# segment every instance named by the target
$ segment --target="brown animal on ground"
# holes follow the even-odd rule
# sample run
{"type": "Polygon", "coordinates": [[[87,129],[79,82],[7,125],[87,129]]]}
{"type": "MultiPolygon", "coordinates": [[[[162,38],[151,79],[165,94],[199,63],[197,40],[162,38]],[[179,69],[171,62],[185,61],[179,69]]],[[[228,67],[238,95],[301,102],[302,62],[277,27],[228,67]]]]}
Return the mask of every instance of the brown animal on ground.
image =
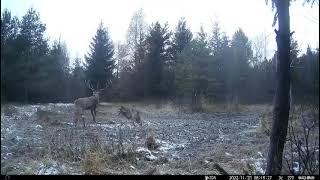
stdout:
{"type": "Polygon", "coordinates": [[[129,108],[127,108],[123,106],[122,105],[119,109],[119,115],[123,115],[124,116],[128,119],[132,119],[132,114],[129,108]]]}
{"type": "MultiPolygon", "coordinates": [[[[96,113],[96,109],[99,103],[99,95],[102,90],[104,90],[104,89],[96,90],[94,89],[90,83],[90,82],[85,81],[86,86],[91,90],[92,90],[93,95],[89,97],[79,98],[74,101],[75,107],[75,126],[77,123],[78,119],[79,121],[80,116],[83,122],[83,127],[85,127],[84,112],[86,110],[90,110],[93,118],[93,120],[96,124],[97,123],[95,120],[96,113]]],[[[98,89],[99,85],[98,83],[97,88],[98,89]]]]}
{"type": "Polygon", "coordinates": [[[136,123],[140,124],[141,127],[142,125],[142,121],[140,116],[140,112],[138,111],[137,110],[133,117],[133,119],[136,123]]]}
{"type": "Polygon", "coordinates": [[[132,120],[133,124],[134,125],[135,125],[134,123],[140,124],[141,127],[142,125],[142,120],[141,122],[140,112],[136,110],[127,108],[123,106],[122,105],[119,109],[119,115],[122,115],[126,117],[127,119],[132,120]]]}

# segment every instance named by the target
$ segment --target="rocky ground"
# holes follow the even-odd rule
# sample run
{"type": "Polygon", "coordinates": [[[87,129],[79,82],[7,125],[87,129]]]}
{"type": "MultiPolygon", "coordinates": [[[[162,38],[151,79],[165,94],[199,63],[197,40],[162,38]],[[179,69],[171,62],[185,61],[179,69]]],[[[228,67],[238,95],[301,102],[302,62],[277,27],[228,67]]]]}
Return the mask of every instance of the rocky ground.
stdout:
{"type": "Polygon", "coordinates": [[[73,119],[74,106],[70,104],[49,104],[27,105],[16,105],[12,104],[2,105],[1,112],[1,174],[222,174],[217,166],[221,167],[231,174],[262,174],[265,168],[268,144],[268,137],[259,131],[259,121],[267,106],[247,106],[240,111],[229,113],[225,111],[206,113],[192,113],[182,112],[169,105],[160,106],[140,104],[124,104],[125,106],[135,108],[141,112],[142,126],[133,123],[117,113],[121,103],[103,103],[99,106],[96,119],[98,124],[93,123],[90,112],[85,112],[86,126],[84,129],[80,121],[76,128],[73,119]],[[148,149],[146,142],[149,136],[155,139],[156,149],[148,149]]]}

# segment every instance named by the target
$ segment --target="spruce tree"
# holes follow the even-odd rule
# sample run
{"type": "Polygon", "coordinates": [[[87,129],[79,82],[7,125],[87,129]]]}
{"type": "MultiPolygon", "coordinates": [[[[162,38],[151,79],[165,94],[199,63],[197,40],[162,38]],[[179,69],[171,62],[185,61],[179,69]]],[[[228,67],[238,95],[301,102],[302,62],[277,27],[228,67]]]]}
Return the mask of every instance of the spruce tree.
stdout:
{"type": "Polygon", "coordinates": [[[44,73],[42,70],[42,65],[46,60],[46,56],[49,50],[48,41],[45,37],[46,26],[41,22],[39,13],[32,8],[30,8],[27,12],[22,18],[21,23],[19,23],[19,30],[20,30],[15,43],[16,53],[17,57],[16,62],[16,66],[12,69],[16,74],[14,80],[16,81],[15,88],[23,90],[24,97],[25,102],[29,102],[33,98],[28,96],[31,94],[36,94],[41,89],[40,80],[44,73]]]}
{"type": "Polygon", "coordinates": [[[15,43],[19,30],[19,21],[16,17],[12,17],[11,13],[9,10],[5,9],[2,14],[1,17],[1,101],[3,100],[7,100],[8,96],[7,92],[9,92],[9,87],[14,84],[14,81],[10,80],[10,78],[16,79],[16,72],[13,70],[16,65],[17,58],[16,54],[15,43]]]}
{"type": "Polygon", "coordinates": [[[188,46],[190,43],[192,39],[193,35],[191,31],[187,26],[185,18],[181,18],[178,23],[176,30],[173,36],[171,51],[172,55],[172,59],[176,59],[178,54],[182,52],[184,48],[188,46]]]}
{"type": "Polygon", "coordinates": [[[114,51],[114,46],[109,34],[107,30],[103,25],[101,22],[96,32],[96,34],[92,41],[90,48],[91,49],[89,54],[85,57],[87,64],[86,74],[87,78],[91,81],[93,86],[96,88],[104,88],[106,84],[106,83],[110,82],[113,78],[113,71],[115,67],[115,60],[113,59],[114,51]],[[100,85],[100,87],[96,86],[100,85]]]}
{"type": "Polygon", "coordinates": [[[229,87],[231,90],[231,101],[237,105],[238,103],[238,99],[240,95],[244,95],[246,93],[247,83],[250,68],[249,67],[249,62],[252,57],[253,52],[252,54],[251,44],[244,32],[240,29],[239,30],[235,32],[232,38],[231,44],[232,58],[231,68],[229,70],[230,79],[231,83],[230,82],[231,87],[229,87]]]}
{"type": "Polygon", "coordinates": [[[147,52],[145,66],[145,94],[154,96],[158,97],[162,97],[166,95],[168,91],[168,86],[164,80],[166,63],[169,55],[167,50],[169,43],[170,34],[167,24],[162,27],[159,22],[157,22],[151,26],[149,34],[147,38],[147,52]]]}

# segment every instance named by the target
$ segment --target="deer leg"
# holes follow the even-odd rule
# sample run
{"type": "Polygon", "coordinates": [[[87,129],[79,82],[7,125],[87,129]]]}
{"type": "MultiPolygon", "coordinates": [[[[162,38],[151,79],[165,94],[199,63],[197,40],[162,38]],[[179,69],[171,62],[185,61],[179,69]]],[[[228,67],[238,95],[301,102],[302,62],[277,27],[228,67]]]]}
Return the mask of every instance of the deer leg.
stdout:
{"type": "Polygon", "coordinates": [[[77,122],[79,117],[79,112],[77,108],[74,113],[74,122],[75,128],[77,126],[77,122]]]}
{"type": "Polygon", "coordinates": [[[76,128],[77,125],[78,117],[75,117],[74,120],[74,124],[76,128]]]}
{"type": "Polygon", "coordinates": [[[135,120],[134,119],[130,119],[134,127],[136,127],[135,122],[135,120]]]}
{"type": "Polygon", "coordinates": [[[85,129],[85,123],[84,114],[81,114],[81,118],[83,122],[83,126],[85,129]]]}
{"type": "Polygon", "coordinates": [[[95,109],[91,109],[91,113],[93,118],[94,123],[98,123],[95,121],[95,109]]]}

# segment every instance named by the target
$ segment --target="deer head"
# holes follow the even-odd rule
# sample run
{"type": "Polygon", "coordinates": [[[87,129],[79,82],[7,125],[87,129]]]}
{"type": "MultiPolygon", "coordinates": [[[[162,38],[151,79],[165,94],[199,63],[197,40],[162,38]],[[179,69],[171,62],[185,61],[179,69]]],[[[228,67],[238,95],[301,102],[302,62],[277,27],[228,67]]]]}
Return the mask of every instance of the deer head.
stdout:
{"type": "Polygon", "coordinates": [[[85,80],[85,83],[86,87],[92,91],[92,95],[98,99],[99,102],[99,95],[101,90],[102,90],[104,89],[98,90],[99,85],[99,81],[97,84],[97,88],[95,89],[93,88],[91,83],[90,80],[85,80]]]}

